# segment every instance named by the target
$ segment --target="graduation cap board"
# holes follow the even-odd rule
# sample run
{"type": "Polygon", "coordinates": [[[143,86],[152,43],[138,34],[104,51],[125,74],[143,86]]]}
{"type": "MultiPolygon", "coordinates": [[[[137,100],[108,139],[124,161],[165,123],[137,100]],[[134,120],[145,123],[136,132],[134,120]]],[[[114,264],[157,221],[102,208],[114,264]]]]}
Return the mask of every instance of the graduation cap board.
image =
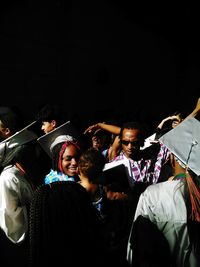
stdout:
{"type": "Polygon", "coordinates": [[[125,188],[132,188],[134,185],[134,181],[131,174],[131,168],[130,161],[127,159],[124,159],[107,163],[106,163],[103,170],[105,178],[107,184],[118,184],[120,187],[121,185],[122,190],[125,188]]]}
{"type": "Polygon", "coordinates": [[[0,143],[0,166],[7,156],[8,158],[11,152],[12,154],[13,152],[13,148],[15,148],[32,141],[37,139],[38,136],[33,132],[27,129],[31,126],[37,122],[35,121],[34,121],[22,129],[6,139],[1,142],[0,143]]]}
{"type": "Polygon", "coordinates": [[[36,121],[33,121],[25,127],[19,131],[7,138],[0,143],[0,145],[4,143],[10,144],[8,145],[11,147],[12,147],[16,145],[16,143],[18,143],[22,144],[26,143],[30,141],[30,139],[36,139],[37,137],[37,135],[33,132],[28,130],[32,125],[36,123],[36,121]]]}
{"type": "Polygon", "coordinates": [[[38,138],[37,140],[41,146],[50,157],[51,157],[51,152],[50,147],[51,145],[57,137],[63,135],[67,135],[71,136],[76,139],[78,140],[79,136],[78,132],[77,131],[73,125],[72,125],[70,121],[68,121],[63,124],[59,126],[50,132],[38,138]]]}
{"type": "Polygon", "coordinates": [[[168,132],[159,138],[159,141],[163,143],[184,165],[189,167],[192,171],[198,175],[200,175],[200,121],[194,118],[189,118],[182,122],[173,129],[168,132]]]}

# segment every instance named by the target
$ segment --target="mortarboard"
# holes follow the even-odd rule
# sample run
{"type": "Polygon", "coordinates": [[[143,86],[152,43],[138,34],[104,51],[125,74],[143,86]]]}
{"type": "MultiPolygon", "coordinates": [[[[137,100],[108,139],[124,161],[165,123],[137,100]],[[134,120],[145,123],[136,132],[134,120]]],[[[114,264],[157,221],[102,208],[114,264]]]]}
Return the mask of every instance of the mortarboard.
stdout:
{"type": "Polygon", "coordinates": [[[186,166],[199,176],[200,174],[200,121],[194,118],[188,118],[182,122],[173,129],[168,132],[161,137],[160,136],[159,141],[163,143],[184,165],[186,168],[186,166]]]}
{"type": "Polygon", "coordinates": [[[15,154],[15,148],[18,148],[23,145],[27,143],[37,139],[38,136],[32,131],[27,129],[29,128],[29,127],[36,123],[36,121],[34,121],[22,129],[6,139],[1,142],[0,143],[0,166],[8,157],[9,159],[14,152],[15,154]]]}
{"type": "Polygon", "coordinates": [[[134,185],[134,181],[131,174],[132,173],[131,168],[130,161],[127,159],[124,159],[120,160],[107,163],[104,166],[103,172],[105,177],[105,183],[108,184],[116,184],[120,185],[121,189],[128,188],[132,188],[134,185]]]}
{"type": "Polygon", "coordinates": [[[77,130],[76,129],[71,123],[72,122],[68,121],[63,124],[59,126],[50,132],[38,138],[37,140],[41,146],[50,157],[51,157],[51,151],[53,142],[54,144],[54,145],[60,143],[60,142],[64,142],[68,139],[73,138],[77,140],[79,139],[79,135],[77,130]],[[55,140],[55,143],[54,142],[55,140]]]}

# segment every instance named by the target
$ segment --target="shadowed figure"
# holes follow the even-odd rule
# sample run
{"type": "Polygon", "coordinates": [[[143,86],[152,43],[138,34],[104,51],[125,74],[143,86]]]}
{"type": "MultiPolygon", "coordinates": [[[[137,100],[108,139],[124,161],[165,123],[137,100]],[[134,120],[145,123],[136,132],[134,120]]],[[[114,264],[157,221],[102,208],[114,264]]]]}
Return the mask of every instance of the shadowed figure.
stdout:
{"type": "Polygon", "coordinates": [[[30,209],[30,266],[39,266],[39,264],[45,264],[45,266],[54,262],[59,266],[77,266],[80,261],[82,265],[89,266],[102,266],[104,258],[104,249],[101,231],[102,231],[101,222],[91,201],[87,192],[80,184],[69,181],[60,181],[50,184],[43,185],[36,190],[34,196],[30,209]]]}

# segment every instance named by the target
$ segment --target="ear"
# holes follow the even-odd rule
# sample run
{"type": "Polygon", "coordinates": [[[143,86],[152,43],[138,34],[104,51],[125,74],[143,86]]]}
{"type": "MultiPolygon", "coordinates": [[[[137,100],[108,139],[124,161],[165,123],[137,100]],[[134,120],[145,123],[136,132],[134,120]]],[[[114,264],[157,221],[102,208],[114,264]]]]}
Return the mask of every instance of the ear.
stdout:
{"type": "Polygon", "coordinates": [[[52,120],[51,123],[53,127],[56,127],[56,120],[52,120]]]}
{"type": "Polygon", "coordinates": [[[6,137],[6,138],[11,136],[11,132],[9,128],[5,128],[4,130],[4,134],[6,137]]]}

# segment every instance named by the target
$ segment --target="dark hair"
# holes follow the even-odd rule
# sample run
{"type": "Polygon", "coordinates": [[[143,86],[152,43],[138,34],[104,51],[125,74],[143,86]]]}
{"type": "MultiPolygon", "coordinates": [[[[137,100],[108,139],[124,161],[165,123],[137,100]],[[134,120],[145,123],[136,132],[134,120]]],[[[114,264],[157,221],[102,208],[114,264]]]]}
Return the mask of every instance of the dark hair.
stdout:
{"type": "Polygon", "coordinates": [[[21,112],[20,111],[17,107],[9,107],[3,106],[1,107],[0,108],[0,119],[5,127],[10,129],[11,133],[13,134],[18,131],[22,129],[24,126],[24,124],[21,112]]]}
{"type": "Polygon", "coordinates": [[[146,138],[146,129],[145,125],[139,122],[135,121],[130,121],[132,122],[126,122],[122,125],[119,136],[121,142],[122,136],[124,129],[137,129],[139,131],[138,136],[139,140],[140,138],[141,144],[140,146],[143,146],[145,138],[146,138]]]}
{"type": "Polygon", "coordinates": [[[55,120],[58,126],[64,123],[64,112],[59,105],[54,105],[46,104],[39,110],[36,116],[36,119],[40,122],[44,121],[51,122],[53,120],[55,120]]]}
{"type": "Polygon", "coordinates": [[[58,266],[64,263],[64,266],[76,266],[80,261],[90,266],[96,266],[103,255],[103,244],[101,238],[101,222],[91,201],[87,192],[80,184],[73,182],[61,181],[46,185],[42,185],[36,189],[31,203],[30,210],[30,266],[39,266],[39,264],[45,264],[44,267],[55,261],[58,266]],[[99,258],[99,254],[102,256],[99,258]]]}
{"type": "Polygon", "coordinates": [[[89,148],[81,154],[78,164],[78,166],[81,172],[88,177],[90,182],[97,183],[102,183],[104,182],[102,173],[106,160],[101,151],[97,150],[93,148],[89,148]]]}

